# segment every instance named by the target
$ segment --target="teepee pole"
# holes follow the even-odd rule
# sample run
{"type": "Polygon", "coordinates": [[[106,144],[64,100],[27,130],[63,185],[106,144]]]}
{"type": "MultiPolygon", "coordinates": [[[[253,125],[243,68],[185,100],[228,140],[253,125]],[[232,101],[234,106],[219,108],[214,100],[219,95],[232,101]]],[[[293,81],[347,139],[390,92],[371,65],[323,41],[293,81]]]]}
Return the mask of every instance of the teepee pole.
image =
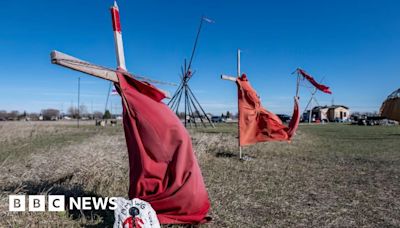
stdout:
{"type": "Polygon", "coordinates": [[[194,44],[191,55],[189,63],[187,70],[190,70],[192,65],[193,60],[196,50],[198,42],[202,27],[203,27],[204,17],[203,15],[200,20],[200,22],[197,33],[194,44]]]}

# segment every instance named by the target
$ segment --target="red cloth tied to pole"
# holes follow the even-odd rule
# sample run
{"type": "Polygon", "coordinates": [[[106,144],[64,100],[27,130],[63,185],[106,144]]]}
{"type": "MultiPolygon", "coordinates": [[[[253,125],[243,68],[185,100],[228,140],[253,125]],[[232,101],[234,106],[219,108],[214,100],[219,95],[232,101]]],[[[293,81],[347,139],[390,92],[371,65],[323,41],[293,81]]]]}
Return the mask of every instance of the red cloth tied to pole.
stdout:
{"type": "Polygon", "coordinates": [[[137,198],[149,202],[155,211],[161,224],[196,224],[206,222],[205,218],[210,207],[208,196],[200,169],[192,148],[191,139],[187,131],[174,113],[161,100],[166,97],[161,91],[147,83],[142,82],[122,73],[117,73],[119,81],[115,85],[122,98],[123,106],[123,122],[129,158],[129,198],[137,198]]]}
{"type": "Polygon", "coordinates": [[[331,92],[329,87],[321,84],[317,83],[313,77],[305,72],[304,70],[300,69],[298,69],[298,72],[313,85],[318,89],[323,92],[328,94],[332,94],[332,92],[331,92]]]}
{"type": "Polygon", "coordinates": [[[288,141],[294,136],[300,121],[299,103],[297,97],[295,97],[294,111],[290,122],[288,126],[283,125],[282,122],[278,116],[262,107],[261,102],[255,90],[251,86],[245,74],[244,74],[236,80],[238,88],[239,123],[239,145],[241,146],[254,144],[259,142],[272,141],[288,141]]]}

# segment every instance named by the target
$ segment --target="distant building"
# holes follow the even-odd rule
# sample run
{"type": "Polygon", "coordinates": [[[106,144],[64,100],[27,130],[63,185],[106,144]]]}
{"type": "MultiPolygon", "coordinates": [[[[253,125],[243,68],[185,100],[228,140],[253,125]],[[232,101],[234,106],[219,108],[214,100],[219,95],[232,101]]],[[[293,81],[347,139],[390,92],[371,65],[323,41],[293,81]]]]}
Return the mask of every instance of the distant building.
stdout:
{"type": "Polygon", "coordinates": [[[332,121],[339,122],[348,121],[350,118],[350,111],[348,107],[343,105],[333,105],[329,107],[328,112],[328,117],[329,121],[334,122],[332,121]]]}
{"type": "MultiPolygon", "coordinates": [[[[313,108],[312,113],[312,122],[320,121],[321,122],[344,122],[349,120],[350,118],[350,111],[348,107],[343,105],[333,105],[331,106],[317,106],[313,108]]],[[[308,121],[309,115],[309,111],[307,111],[307,112],[303,114],[303,119],[304,121],[308,121]]]]}

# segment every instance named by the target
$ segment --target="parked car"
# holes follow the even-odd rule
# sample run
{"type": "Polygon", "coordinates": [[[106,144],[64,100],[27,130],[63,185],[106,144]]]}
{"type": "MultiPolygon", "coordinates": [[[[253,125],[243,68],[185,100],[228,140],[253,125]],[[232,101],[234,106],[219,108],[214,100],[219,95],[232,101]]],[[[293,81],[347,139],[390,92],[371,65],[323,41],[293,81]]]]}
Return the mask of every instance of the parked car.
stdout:
{"type": "Polygon", "coordinates": [[[354,118],[353,122],[352,123],[356,122],[358,125],[369,126],[380,125],[381,121],[385,118],[378,116],[364,116],[362,117],[354,118]]]}
{"type": "Polygon", "coordinates": [[[215,123],[219,123],[223,122],[223,118],[220,116],[212,116],[211,119],[212,122],[215,123]]]}
{"type": "Polygon", "coordinates": [[[283,123],[287,123],[290,122],[291,118],[289,115],[283,114],[277,114],[277,115],[281,120],[283,123]]]}

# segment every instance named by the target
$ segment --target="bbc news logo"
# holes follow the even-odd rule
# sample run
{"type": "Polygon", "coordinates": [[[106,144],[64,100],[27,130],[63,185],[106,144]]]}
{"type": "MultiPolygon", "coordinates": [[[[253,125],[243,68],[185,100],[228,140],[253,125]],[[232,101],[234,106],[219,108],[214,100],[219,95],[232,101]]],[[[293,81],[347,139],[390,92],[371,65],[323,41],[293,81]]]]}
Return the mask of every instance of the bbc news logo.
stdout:
{"type": "MultiPolygon", "coordinates": [[[[9,195],[9,211],[17,212],[21,212],[26,211],[26,207],[28,206],[28,211],[33,212],[42,212],[46,211],[46,205],[47,205],[47,210],[51,212],[57,212],[66,210],[66,200],[64,195],[47,195],[47,204],[46,201],[46,195],[28,195],[28,197],[25,195],[9,195]],[[28,198],[28,200],[25,199],[28,198]]],[[[107,197],[103,198],[97,197],[69,197],[68,210],[115,210],[117,207],[117,197],[107,197]]]]}

